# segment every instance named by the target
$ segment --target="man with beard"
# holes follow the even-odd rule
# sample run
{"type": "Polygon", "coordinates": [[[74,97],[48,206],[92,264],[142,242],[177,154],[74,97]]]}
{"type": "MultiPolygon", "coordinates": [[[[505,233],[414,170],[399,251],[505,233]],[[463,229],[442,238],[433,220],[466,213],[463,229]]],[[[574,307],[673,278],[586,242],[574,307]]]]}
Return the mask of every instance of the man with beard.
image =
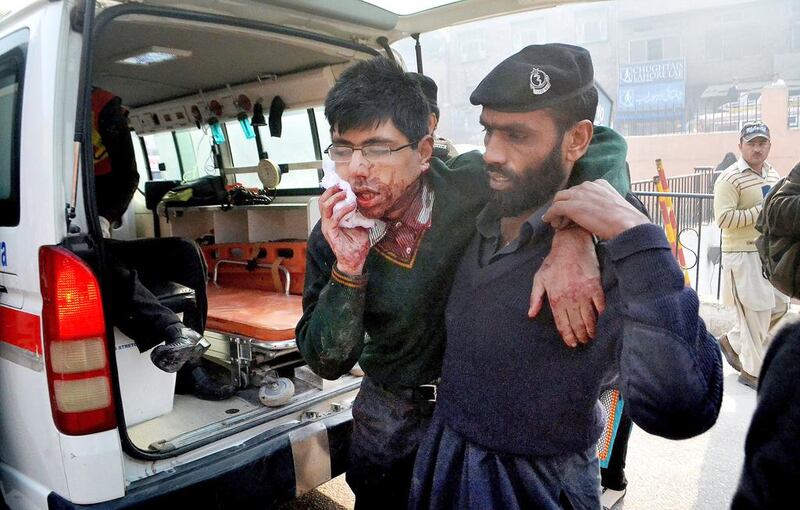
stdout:
{"type": "Polygon", "coordinates": [[[477,218],[477,231],[458,265],[446,310],[447,341],[435,413],[418,451],[412,486],[411,509],[447,509],[600,508],[600,478],[596,447],[604,422],[598,398],[602,388],[615,379],[634,422],[650,433],[674,439],[692,437],[710,428],[716,420],[722,397],[721,356],[698,314],[698,297],[686,286],[663,232],[603,180],[585,183],[563,190],[591,141],[597,98],[590,55],[584,48],[560,44],[529,46],[501,63],[483,79],[469,99],[475,105],[482,105],[481,122],[485,130],[485,156],[493,197],[477,218]],[[528,297],[527,283],[550,250],[555,228],[568,228],[579,225],[601,240],[597,248],[606,300],[593,342],[572,349],[560,341],[548,308],[531,322],[523,317],[528,297]]]}
{"type": "MultiPolygon", "coordinates": [[[[297,345],[312,370],[332,380],[349,371],[358,360],[366,375],[353,408],[353,432],[346,478],[356,496],[356,508],[406,508],[415,452],[433,411],[444,346],[444,310],[457,262],[475,232],[475,218],[487,201],[489,190],[481,154],[474,152],[461,155],[447,165],[431,156],[433,145],[429,130],[429,107],[416,81],[387,59],[380,58],[355,64],[343,73],[327,97],[325,105],[333,142],[327,151],[340,177],[351,185],[358,203],[335,210],[346,194],[331,186],[320,198],[321,220],[309,236],[303,305],[304,314],[296,329],[297,345]],[[363,217],[379,220],[371,229],[341,227],[340,220],[357,207],[363,217]]],[[[578,228],[558,234],[554,240],[555,270],[570,273],[564,288],[571,289],[567,299],[546,284],[549,300],[562,303],[551,312],[566,324],[564,342],[573,346],[587,342],[593,331],[571,329],[569,317],[585,318],[594,313],[590,298],[586,307],[584,280],[594,281],[600,289],[599,270],[590,235],[578,228]]],[[[603,177],[617,182],[620,192],[627,190],[624,139],[610,130],[599,130],[585,156],[574,165],[573,182],[603,177]]],[[[520,320],[528,321],[527,307],[520,311],[520,320]]],[[[527,276],[529,294],[533,274],[527,276]]]]}

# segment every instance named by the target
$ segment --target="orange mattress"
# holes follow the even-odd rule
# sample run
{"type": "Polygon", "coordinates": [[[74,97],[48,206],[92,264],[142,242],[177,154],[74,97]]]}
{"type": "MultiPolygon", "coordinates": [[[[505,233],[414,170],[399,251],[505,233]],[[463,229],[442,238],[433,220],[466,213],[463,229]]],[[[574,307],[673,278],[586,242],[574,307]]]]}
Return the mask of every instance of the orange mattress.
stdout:
{"type": "Polygon", "coordinates": [[[268,291],[229,287],[218,287],[210,283],[207,288],[208,302],[208,317],[206,327],[217,332],[237,334],[259,340],[274,341],[290,340],[295,338],[295,327],[302,315],[302,296],[286,295],[268,291]]]}

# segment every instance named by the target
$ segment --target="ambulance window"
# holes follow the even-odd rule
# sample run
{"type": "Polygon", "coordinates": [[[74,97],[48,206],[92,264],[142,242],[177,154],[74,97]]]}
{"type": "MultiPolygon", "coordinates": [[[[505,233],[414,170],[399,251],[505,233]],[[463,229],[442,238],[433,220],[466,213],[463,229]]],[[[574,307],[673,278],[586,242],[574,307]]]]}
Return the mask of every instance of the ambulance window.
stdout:
{"type": "Polygon", "coordinates": [[[195,128],[191,128],[175,132],[175,138],[183,169],[183,177],[185,181],[193,180],[206,175],[218,175],[218,171],[214,165],[214,159],[211,150],[212,135],[207,128],[203,130],[195,128]]]}
{"type": "MultiPolygon", "coordinates": [[[[263,147],[272,161],[281,164],[308,162],[317,160],[314,148],[314,143],[307,109],[283,111],[281,137],[272,137],[268,126],[258,127],[263,147]]],[[[255,139],[247,139],[238,121],[228,121],[225,125],[229,145],[234,166],[240,167],[255,166],[258,162],[258,154],[255,139]]],[[[294,170],[283,175],[278,189],[318,188],[319,184],[318,172],[314,169],[307,170],[294,170]]],[[[262,187],[256,174],[237,174],[236,181],[250,187],[262,187]]],[[[326,127],[324,137],[330,139],[326,127]]],[[[319,116],[315,116],[319,124],[319,116]]],[[[326,122],[321,126],[328,126],[326,122]]],[[[323,149],[328,145],[323,145],[323,149]]]]}
{"type": "Polygon", "coordinates": [[[270,159],[279,163],[292,163],[312,161],[316,159],[308,114],[304,108],[299,110],[285,111],[282,117],[282,131],[280,137],[271,137],[268,126],[259,127],[260,132],[265,149],[269,154],[270,159]]]}
{"type": "MultiPolygon", "coordinates": [[[[285,111],[282,117],[282,132],[280,138],[270,136],[269,126],[263,126],[259,128],[265,147],[269,154],[270,158],[279,163],[293,163],[314,161],[317,159],[314,149],[314,143],[308,113],[306,109],[299,110],[285,111]]],[[[319,176],[316,169],[308,169],[306,170],[295,170],[282,175],[278,189],[319,188],[319,176]]]]}
{"type": "Polygon", "coordinates": [[[324,107],[318,107],[314,109],[316,121],[320,142],[320,146],[323,151],[331,144],[330,128],[327,120],[324,114],[324,107]]]}
{"type": "MultiPolygon", "coordinates": [[[[257,165],[259,160],[257,148],[254,138],[248,139],[238,121],[230,121],[225,123],[227,138],[234,167],[248,167],[257,165]]],[[[235,174],[235,181],[247,187],[253,187],[260,188],[263,186],[255,173],[248,173],[246,174],[235,174]]]]}
{"type": "Polygon", "coordinates": [[[143,136],[153,180],[181,180],[182,176],[182,170],[176,149],[174,140],[171,132],[167,132],[143,136]]]}
{"type": "Polygon", "coordinates": [[[21,114],[24,66],[26,51],[27,30],[13,34],[4,40],[0,40],[0,226],[14,226],[19,224],[19,179],[21,114]]]}

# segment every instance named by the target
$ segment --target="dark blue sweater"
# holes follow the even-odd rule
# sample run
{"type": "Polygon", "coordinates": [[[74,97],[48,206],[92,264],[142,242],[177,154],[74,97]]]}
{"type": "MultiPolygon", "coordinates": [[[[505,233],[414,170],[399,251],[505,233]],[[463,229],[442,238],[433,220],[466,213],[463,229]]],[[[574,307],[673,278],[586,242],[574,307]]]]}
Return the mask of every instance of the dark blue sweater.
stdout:
{"type": "Polygon", "coordinates": [[[478,265],[480,237],[476,236],[462,259],[451,292],[446,313],[447,341],[437,411],[453,429],[484,448],[519,455],[553,455],[583,452],[598,440],[604,423],[598,399],[601,389],[616,380],[634,422],[650,433],[669,438],[687,438],[706,431],[716,420],[722,397],[722,370],[719,349],[698,315],[698,298],[692,289],[684,287],[683,277],[660,227],[649,224],[636,227],[598,247],[607,306],[598,323],[596,338],[584,347],[569,349],[561,340],[547,306],[534,321],[527,318],[531,279],[550,249],[552,229],[541,229],[519,250],[482,268],[478,265]]]}

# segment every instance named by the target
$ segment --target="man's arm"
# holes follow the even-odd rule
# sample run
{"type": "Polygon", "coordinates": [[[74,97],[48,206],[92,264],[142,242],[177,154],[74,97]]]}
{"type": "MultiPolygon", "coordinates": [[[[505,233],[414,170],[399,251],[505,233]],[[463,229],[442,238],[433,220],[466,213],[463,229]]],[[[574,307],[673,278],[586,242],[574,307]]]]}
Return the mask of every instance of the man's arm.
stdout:
{"type": "MultiPolygon", "coordinates": [[[[546,294],[559,332],[566,344],[572,347],[587,343],[595,334],[597,315],[604,310],[605,300],[600,278],[600,272],[592,234],[579,227],[556,230],[550,253],[535,276],[528,317],[534,318],[541,309],[546,294]]],[[[626,161],[627,145],[623,137],[611,129],[595,126],[591,143],[585,155],[576,162],[569,182],[570,186],[599,179],[607,180],[623,197],[630,188],[630,177],[626,161]]]]}
{"type": "Polygon", "coordinates": [[[722,373],[721,356],[715,341],[707,332],[698,314],[699,302],[693,290],[685,287],[682,272],[676,262],[662,230],[648,221],[646,217],[616,193],[608,183],[598,181],[584,184],[558,193],[551,208],[542,217],[546,221],[560,225],[565,219],[578,224],[607,242],[604,246],[607,272],[617,279],[620,300],[601,316],[598,329],[603,335],[622,336],[620,360],[620,390],[628,403],[632,419],[646,431],[668,438],[686,438],[703,432],[713,425],[719,412],[722,395],[722,373]]]}
{"type": "Polygon", "coordinates": [[[334,255],[322,234],[318,223],[309,237],[303,303],[304,312],[296,328],[296,341],[301,354],[314,372],[327,379],[335,379],[349,371],[357,361],[363,348],[364,336],[363,318],[367,280],[366,276],[351,277],[337,270],[334,255]]]}
{"type": "Polygon", "coordinates": [[[651,223],[630,228],[606,244],[607,270],[612,270],[619,287],[620,303],[610,306],[598,325],[599,330],[607,326],[615,335],[621,333],[620,378],[619,388],[627,403],[633,421],[649,433],[672,439],[685,439],[704,432],[715,423],[722,400],[722,369],[720,353],[715,340],[708,333],[698,314],[699,302],[696,293],[685,285],[684,278],[661,228],[651,223]]]}
{"type": "Polygon", "coordinates": [[[714,207],[715,221],[720,228],[737,228],[755,224],[762,207],[762,203],[747,209],[737,209],[738,199],[738,193],[735,187],[729,182],[718,179],[714,188],[714,207]]]}

